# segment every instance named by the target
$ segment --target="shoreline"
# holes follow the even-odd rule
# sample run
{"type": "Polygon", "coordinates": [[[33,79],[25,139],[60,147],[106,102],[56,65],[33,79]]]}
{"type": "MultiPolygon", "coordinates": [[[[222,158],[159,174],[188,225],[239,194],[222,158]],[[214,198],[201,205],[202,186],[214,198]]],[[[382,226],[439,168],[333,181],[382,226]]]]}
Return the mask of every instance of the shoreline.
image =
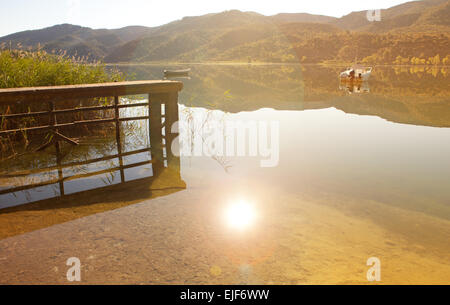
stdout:
{"type": "MultiPolygon", "coordinates": [[[[345,63],[283,63],[261,62],[254,62],[250,63],[242,62],[169,62],[133,62],[105,63],[105,66],[152,66],[175,65],[194,65],[200,66],[204,65],[233,66],[313,66],[336,67],[340,67],[347,66],[353,64],[345,63]]],[[[380,64],[370,64],[363,64],[366,65],[370,65],[374,67],[414,67],[437,68],[450,68],[450,65],[416,65],[380,64]]]]}

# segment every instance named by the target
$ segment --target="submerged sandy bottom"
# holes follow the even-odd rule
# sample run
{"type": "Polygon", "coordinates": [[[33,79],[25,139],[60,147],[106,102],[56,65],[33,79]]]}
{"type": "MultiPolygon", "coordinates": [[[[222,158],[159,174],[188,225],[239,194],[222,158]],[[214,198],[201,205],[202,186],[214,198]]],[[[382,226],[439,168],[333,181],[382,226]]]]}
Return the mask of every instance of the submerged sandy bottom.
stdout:
{"type": "Polygon", "coordinates": [[[368,284],[366,273],[369,268],[365,263],[369,257],[378,257],[381,261],[381,284],[450,284],[449,246],[450,222],[438,218],[374,202],[366,202],[314,190],[304,190],[301,196],[270,188],[261,188],[256,206],[258,217],[252,225],[243,229],[229,228],[223,216],[228,204],[219,193],[207,190],[199,186],[180,192],[111,211],[97,214],[32,232],[0,240],[0,284],[68,284],[66,260],[71,257],[79,257],[82,265],[82,284],[368,284]]]}
{"type": "MultiPolygon", "coordinates": [[[[366,275],[369,268],[365,262],[374,256],[381,260],[381,284],[450,284],[450,222],[448,200],[449,162],[449,129],[435,129],[393,124],[376,118],[352,116],[332,110],[316,112],[276,112],[267,110],[254,113],[235,115],[244,120],[277,120],[282,121],[280,137],[280,165],[274,168],[260,168],[258,160],[239,158],[227,174],[218,163],[208,158],[192,159],[182,158],[180,169],[164,171],[151,181],[131,183],[110,191],[92,191],[66,202],[45,204],[39,203],[0,212],[0,284],[68,284],[66,261],[73,256],[81,259],[82,284],[369,284],[366,275]],[[254,209],[254,221],[243,227],[231,227],[226,215],[232,206],[240,200],[248,201],[254,209]]],[[[244,213],[238,212],[233,217],[239,219],[244,213]]]]}

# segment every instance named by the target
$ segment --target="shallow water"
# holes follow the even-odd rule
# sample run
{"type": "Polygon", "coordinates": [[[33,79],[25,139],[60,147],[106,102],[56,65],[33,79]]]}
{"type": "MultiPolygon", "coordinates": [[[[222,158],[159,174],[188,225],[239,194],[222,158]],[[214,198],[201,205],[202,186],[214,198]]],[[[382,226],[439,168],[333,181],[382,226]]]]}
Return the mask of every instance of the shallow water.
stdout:
{"type": "MultiPolygon", "coordinates": [[[[190,79],[181,79],[185,85],[179,100],[181,157],[161,168],[155,168],[150,164],[126,169],[123,184],[118,170],[64,182],[65,196],[60,197],[60,184],[0,195],[0,283],[67,283],[65,261],[70,257],[79,257],[82,264],[82,283],[222,284],[302,284],[367,283],[367,260],[374,256],[381,260],[381,283],[450,283],[450,157],[450,83],[446,68],[433,69],[376,67],[369,82],[362,84],[340,84],[335,77],[340,69],[314,66],[271,66],[193,65],[190,79]],[[243,140],[246,145],[243,156],[220,156],[211,131],[217,131],[219,142],[225,142],[224,152],[229,147],[227,127],[235,123],[258,127],[253,135],[249,132],[243,140]],[[249,154],[255,144],[254,156],[249,154]]],[[[51,149],[44,153],[0,164],[0,190],[58,177],[58,170],[30,175],[28,170],[56,165],[54,154],[51,149]]],[[[116,154],[115,137],[101,139],[86,137],[78,148],[63,146],[63,162],[67,163],[116,154]]],[[[142,121],[123,125],[124,152],[148,148],[148,122],[142,121]]],[[[64,168],[64,176],[115,168],[120,161],[113,159],[86,165],[64,168]]],[[[121,69],[141,79],[161,79],[163,66],[122,66],[121,69]]],[[[123,158],[124,165],[152,160],[151,152],[140,152],[123,158]]]]}

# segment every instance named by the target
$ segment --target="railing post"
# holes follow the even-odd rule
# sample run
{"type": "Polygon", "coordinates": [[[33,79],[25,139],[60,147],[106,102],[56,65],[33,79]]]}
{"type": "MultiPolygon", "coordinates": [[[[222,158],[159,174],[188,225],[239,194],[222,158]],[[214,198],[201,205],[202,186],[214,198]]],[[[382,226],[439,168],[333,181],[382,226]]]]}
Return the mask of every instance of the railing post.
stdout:
{"type": "Polygon", "coordinates": [[[60,145],[58,141],[55,141],[56,159],[58,170],[58,177],[60,192],[60,196],[64,196],[65,195],[64,184],[64,179],[62,167],[62,160],[60,148],[60,145]]]}
{"type": "Polygon", "coordinates": [[[161,106],[164,96],[165,95],[159,94],[149,94],[149,123],[150,139],[151,155],[153,163],[152,168],[153,166],[154,176],[158,174],[160,170],[164,167],[163,161],[164,161],[163,151],[162,134],[162,121],[161,106]]]}
{"type": "Polygon", "coordinates": [[[179,125],[176,131],[173,131],[172,128],[173,124],[179,121],[178,98],[178,92],[172,92],[167,95],[165,103],[165,131],[166,147],[168,167],[170,168],[179,169],[180,165],[180,158],[177,156],[175,156],[172,150],[172,146],[175,144],[174,141],[178,140],[179,132],[179,125]]]}
{"type": "Polygon", "coordinates": [[[122,149],[122,147],[120,135],[120,121],[119,102],[119,97],[115,95],[114,99],[115,119],[116,139],[117,149],[120,168],[121,182],[125,182],[125,177],[123,167],[122,149]]]}
{"type": "Polygon", "coordinates": [[[49,101],[49,123],[51,127],[52,137],[52,141],[53,141],[55,145],[56,161],[58,169],[58,181],[60,192],[60,196],[64,196],[65,192],[64,187],[64,178],[62,168],[62,162],[60,145],[58,139],[56,138],[57,136],[58,130],[55,126],[57,123],[57,116],[55,112],[55,105],[54,101],[49,101]]]}

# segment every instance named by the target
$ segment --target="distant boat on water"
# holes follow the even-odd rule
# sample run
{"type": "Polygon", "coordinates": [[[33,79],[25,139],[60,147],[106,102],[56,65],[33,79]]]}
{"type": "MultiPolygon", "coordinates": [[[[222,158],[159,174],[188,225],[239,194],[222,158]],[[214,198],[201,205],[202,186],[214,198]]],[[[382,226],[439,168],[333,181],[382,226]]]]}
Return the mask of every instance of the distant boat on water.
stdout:
{"type": "Polygon", "coordinates": [[[185,69],[173,70],[164,70],[164,76],[167,77],[185,77],[189,76],[189,72],[192,70],[189,68],[185,69]]]}

